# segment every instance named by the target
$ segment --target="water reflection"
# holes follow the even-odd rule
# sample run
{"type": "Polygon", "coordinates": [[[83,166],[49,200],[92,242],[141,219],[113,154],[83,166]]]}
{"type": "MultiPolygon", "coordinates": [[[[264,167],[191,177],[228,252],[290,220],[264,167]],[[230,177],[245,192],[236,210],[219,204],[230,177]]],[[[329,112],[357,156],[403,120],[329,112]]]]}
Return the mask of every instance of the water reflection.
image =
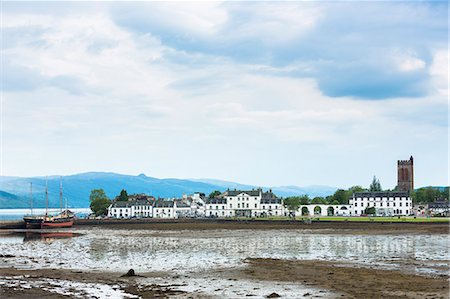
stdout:
{"type": "Polygon", "coordinates": [[[81,235],[76,233],[70,232],[44,232],[26,231],[23,240],[24,242],[31,241],[40,241],[51,242],[60,239],[66,239],[76,237],[81,235]]]}
{"type": "Polygon", "coordinates": [[[327,234],[317,234],[312,232],[285,230],[262,231],[238,230],[226,231],[228,230],[198,232],[190,231],[176,231],[168,232],[141,230],[104,230],[100,228],[82,231],[83,235],[79,238],[73,238],[81,234],[72,232],[41,232],[37,235],[26,233],[22,236],[22,241],[5,244],[3,235],[0,235],[0,251],[32,258],[38,261],[38,266],[59,267],[55,260],[76,269],[92,269],[125,271],[130,268],[143,272],[148,271],[180,271],[205,270],[220,267],[232,267],[242,265],[243,259],[250,257],[293,259],[312,259],[331,260],[396,268],[411,272],[428,273],[446,273],[448,266],[444,267],[448,261],[448,249],[449,237],[445,235],[357,235],[333,233],[327,234]],[[46,242],[28,242],[28,240],[43,240],[46,242]]]}
{"type": "Polygon", "coordinates": [[[39,241],[50,242],[61,239],[68,239],[82,235],[81,233],[77,233],[69,231],[53,231],[31,230],[13,230],[11,231],[4,231],[0,232],[0,244],[5,243],[22,243],[32,241],[39,241]]]}

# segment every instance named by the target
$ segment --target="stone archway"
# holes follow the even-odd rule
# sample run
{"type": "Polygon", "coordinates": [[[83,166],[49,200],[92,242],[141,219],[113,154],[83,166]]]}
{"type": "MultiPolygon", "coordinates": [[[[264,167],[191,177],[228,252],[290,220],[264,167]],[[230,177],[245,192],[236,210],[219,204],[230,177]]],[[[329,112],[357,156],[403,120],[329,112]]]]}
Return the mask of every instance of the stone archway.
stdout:
{"type": "Polygon", "coordinates": [[[303,216],[305,215],[309,215],[309,212],[308,207],[304,207],[306,206],[302,207],[301,212],[303,216]]]}
{"type": "Polygon", "coordinates": [[[321,215],[322,211],[322,208],[319,206],[315,206],[314,209],[314,215],[321,215]]]}
{"type": "Polygon", "coordinates": [[[327,211],[327,215],[330,216],[334,216],[335,214],[334,208],[330,206],[331,207],[328,207],[327,211]]]}

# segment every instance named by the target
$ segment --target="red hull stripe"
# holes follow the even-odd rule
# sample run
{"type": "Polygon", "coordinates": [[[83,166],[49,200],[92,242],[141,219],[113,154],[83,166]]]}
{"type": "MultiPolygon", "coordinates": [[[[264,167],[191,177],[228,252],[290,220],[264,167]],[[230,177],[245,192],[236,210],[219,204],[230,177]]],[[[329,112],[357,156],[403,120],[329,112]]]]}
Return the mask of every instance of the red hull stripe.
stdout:
{"type": "Polygon", "coordinates": [[[43,227],[72,227],[73,223],[73,221],[69,221],[71,222],[59,222],[61,223],[53,222],[44,222],[40,225],[43,227]]]}

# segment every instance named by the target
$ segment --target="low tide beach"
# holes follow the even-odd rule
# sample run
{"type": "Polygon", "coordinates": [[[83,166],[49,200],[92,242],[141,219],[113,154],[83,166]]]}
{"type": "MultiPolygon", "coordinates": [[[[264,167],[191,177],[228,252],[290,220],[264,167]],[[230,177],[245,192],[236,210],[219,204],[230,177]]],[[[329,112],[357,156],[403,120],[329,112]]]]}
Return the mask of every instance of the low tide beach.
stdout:
{"type": "Polygon", "coordinates": [[[232,221],[176,221],[169,223],[126,223],[122,222],[76,225],[71,229],[44,231],[9,229],[0,230],[0,298],[62,298],[66,295],[81,298],[253,298],[297,298],[301,297],[332,298],[340,297],[353,298],[447,298],[449,273],[449,228],[447,223],[410,224],[404,223],[319,223],[307,224],[278,222],[232,221]],[[124,275],[132,268],[137,276],[124,275]]]}

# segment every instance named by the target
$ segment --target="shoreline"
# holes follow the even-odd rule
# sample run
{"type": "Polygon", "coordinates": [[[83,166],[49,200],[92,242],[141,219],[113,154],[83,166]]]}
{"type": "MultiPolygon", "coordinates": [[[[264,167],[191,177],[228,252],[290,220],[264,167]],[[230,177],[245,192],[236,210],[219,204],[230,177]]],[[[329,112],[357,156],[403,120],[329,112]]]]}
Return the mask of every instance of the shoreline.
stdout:
{"type": "MultiPolygon", "coordinates": [[[[256,219],[250,220],[228,219],[124,219],[120,220],[112,219],[91,220],[87,219],[80,219],[75,221],[73,228],[78,229],[86,229],[100,227],[104,229],[159,230],[207,230],[228,229],[232,230],[241,229],[254,229],[259,230],[282,229],[313,230],[318,232],[329,230],[336,230],[342,233],[405,233],[420,233],[449,234],[450,230],[450,225],[446,222],[379,222],[357,221],[313,221],[310,223],[299,220],[284,220],[256,219]]],[[[25,229],[24,221],[8,221],[6,222],[0,222],[0,230],[5,229],[25,229]]]]}

